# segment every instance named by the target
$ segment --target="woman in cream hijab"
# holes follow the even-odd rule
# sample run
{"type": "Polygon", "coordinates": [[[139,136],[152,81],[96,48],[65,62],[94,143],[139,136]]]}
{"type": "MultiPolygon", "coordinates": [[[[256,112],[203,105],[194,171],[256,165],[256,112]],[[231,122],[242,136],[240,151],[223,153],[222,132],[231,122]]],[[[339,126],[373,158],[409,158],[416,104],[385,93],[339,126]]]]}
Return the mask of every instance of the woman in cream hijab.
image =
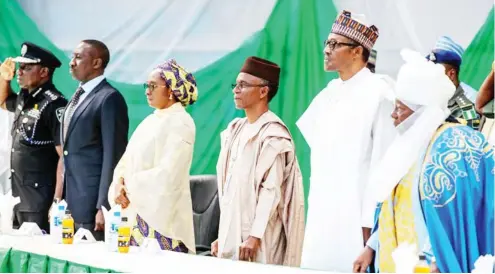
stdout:
{"type": "Polygon", "coordinates": [[[196,82],[192,74],[186,71],[173,60],[169,60],[156,68],[151,72],[145,85],[147,101],[151,107],[155,108],[154,112],[144,119],[134,132],[123,156],[115,169],[113,181],[109,191],[109,201],[111,205],[120,204],[134,223],[131,239],[131,245],[140,246],[146,238],[156,239],[161,249],[187,253],[195,253],[195,247],[192,205],[189,182],[189,173],[192,160],[195,137],[195,125],[190,115],[186,112],[185,107],[195,102],[197,98],[197,91],[196,82]]]}

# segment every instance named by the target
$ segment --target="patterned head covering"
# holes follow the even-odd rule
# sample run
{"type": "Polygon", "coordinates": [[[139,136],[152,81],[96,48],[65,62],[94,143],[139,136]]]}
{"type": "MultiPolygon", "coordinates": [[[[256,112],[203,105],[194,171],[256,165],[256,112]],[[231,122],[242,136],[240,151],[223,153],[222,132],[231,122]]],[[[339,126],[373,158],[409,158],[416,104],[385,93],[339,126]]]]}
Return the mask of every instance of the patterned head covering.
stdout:
{"type": "Polygon", "coordinates": [[[173,58],[155,68],[161,70],[160,76],[166,83],[166,84],[171,90],[176,99],[184,106],[192,105],[197,100],[198,94],[197,86],[196,81],[193,75],[185,70],[184,68],[177,64],[173,58]]]}
{"type": "Polygon", "coordinates": [[[450,64],[457,67],[460,67],[462,60],[462,55],[464,54],[464,50],[462,46],[453,41],[450,37],[445,36],[441,36],[437,41],[435,45],[430,54],[425,58],[436,63],[441,63],[450,64]]]}
{"type": "Polygon", "coordinates": [[[365,18],[364,15],[358,14],[351,16],[351,12],[344,10],[339,15],[333,25],[331,32],[337,34],[341,35],[353,40],[361,45],[365,48],[371,51],[378,38],[379,34],[377,26],[372,25],[367,27],[364,23],[365,18]]]}

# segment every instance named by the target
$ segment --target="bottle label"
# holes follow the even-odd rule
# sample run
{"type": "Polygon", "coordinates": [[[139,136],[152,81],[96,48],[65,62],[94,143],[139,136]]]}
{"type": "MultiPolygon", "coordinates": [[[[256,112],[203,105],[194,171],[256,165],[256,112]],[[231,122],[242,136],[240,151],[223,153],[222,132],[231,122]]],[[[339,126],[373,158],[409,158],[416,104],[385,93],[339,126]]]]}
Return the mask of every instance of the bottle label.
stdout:
{"type": "Polygon", "coordinates": [[[73,238],[73,232],[71,231],[63,231],[62,234],[62,238],[67,239],[73,238]]]}
{"type": "Polygon", "coordinates": [[[117,232],[118,230],[118,225],[114,223],[112,223],[111,226],[111,232],[117,232]]]}
{"type": "Polygon", "coordinates": [[[129,241],[125,240],[119,240],[118,243],[118,247],[129,247],[129,241]]]}
{"type": "Polygon", "coordinates": [[[56,216],[54,218],[54,225],[56,226],[60,226],[62,222],[61,221],[60,217],[56,216]]]}

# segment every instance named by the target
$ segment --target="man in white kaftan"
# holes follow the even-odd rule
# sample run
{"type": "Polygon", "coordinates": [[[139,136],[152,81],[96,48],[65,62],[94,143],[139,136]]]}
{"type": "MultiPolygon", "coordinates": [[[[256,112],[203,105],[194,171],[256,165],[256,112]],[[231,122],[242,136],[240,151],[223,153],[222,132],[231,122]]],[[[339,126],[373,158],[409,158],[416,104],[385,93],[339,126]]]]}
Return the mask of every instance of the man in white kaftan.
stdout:
{"type": "Polygon", "coordinates": [[[301,267],[322,270],[351,272],[354,260],[359,254],[371,232],[376,205],[369,194],[368,183],[368,172],[371,166],[375,164],[395,136],[395,132],[390,115],[393,110],[393,94],[392,85],[382,77],[372,73],[366,66],[370,52],[378,37],[378,29],[374,26],[367,26],[352,17],[350,12],[344,11],[338,17],[326,42],[324,53],[325,57],[325,70],[338,72],[340,77],[330,82],[314,99],[297,124],[311,149],[311,174],[307,223],[302,256],[301,267]]]}

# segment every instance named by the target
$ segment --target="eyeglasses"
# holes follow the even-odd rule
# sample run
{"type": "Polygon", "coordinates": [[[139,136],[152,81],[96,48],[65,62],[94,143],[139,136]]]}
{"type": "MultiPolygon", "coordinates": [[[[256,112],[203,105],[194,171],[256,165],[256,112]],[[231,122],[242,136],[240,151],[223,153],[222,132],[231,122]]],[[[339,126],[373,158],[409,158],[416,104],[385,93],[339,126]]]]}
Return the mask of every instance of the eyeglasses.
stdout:
{"type": "Polygon", "coordinates": [[[153,92],[155,88],[160,87],[168,87],[164,85],[160,85],[152,84],[144,83],[143,86],[146,89],[148,89],[153,92]]]}
{"type": "Polygon", "coordinates": [[[266,84],[252,84],[241,82],[242,83],[238,83],[232,84],[232,89],[238,88],[242,90],[243,89],[251,87],[260,87],[269,86],[266,84]]]}
{"type": "Polygon", "coordinates": [[[335,48],[340,48],[338,47],[344,46],[355,47],[360,45],[353,43],[339,42],[335,40],[325,40],[324,42],[323,40],[324,48],[325,48],[328,46],[331,51],[335,50],[335,48]]]}

